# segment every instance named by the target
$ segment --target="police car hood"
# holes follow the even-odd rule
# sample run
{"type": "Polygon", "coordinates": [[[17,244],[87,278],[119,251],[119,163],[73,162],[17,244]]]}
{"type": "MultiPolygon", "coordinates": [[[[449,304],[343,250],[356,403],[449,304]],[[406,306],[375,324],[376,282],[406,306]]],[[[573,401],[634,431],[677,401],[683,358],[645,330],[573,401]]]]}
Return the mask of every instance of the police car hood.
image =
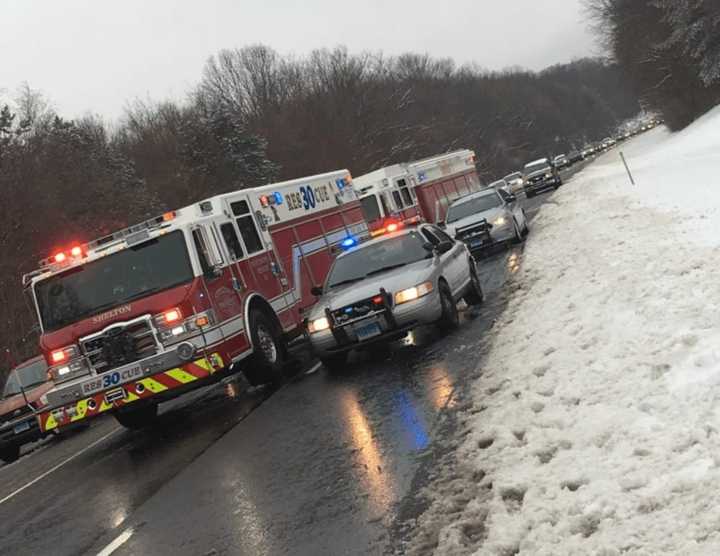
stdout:
{"type": "Polygon", "coordinates": [[[326,308],[336,310],[373,297],[379,294],[382,287],[387,292],[392,294],[420,284],[429,279],[434,268],[433,259],[429,258],[389,271],[373,275],[363,280],[329,290],[312,309],[310,319],[312,320],[324,316],[326,308]]]}
{"type": "Polygon", "coordinates": [[[506,216],[506,211],[504,207],[496,207],[491,209],[473,214],[467,217],[446,225],[446,232],[453,237],[455,237],[459,229],[479,223],[481,220],[485,219],[490,225],[499,217],[506,216]]]}

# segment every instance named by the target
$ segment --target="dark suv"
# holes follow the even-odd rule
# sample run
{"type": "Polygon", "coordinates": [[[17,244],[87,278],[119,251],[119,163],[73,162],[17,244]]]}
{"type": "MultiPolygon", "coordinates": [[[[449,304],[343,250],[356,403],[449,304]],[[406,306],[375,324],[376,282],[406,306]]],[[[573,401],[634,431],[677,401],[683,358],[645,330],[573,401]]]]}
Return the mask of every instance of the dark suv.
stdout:
{"type": "Polygon", "coordinates": [[[22,363],[11,371],[5,384],[0,402],[0,459],[6,462],[12,462],[19,458],[21,445],[38,440],[42,437],[36,415],[36,411],[42,407],[43,395],[51,389],[53,385],[47,378],[47,366],[43,357],[36,357],[22,363]]]}
{"type": "Polygon", "coordinates": [[[562,185],[562,180],[556,167],[546,157],[526,164],[523,171],[526,179],[524,190],[527,198],[533,197],[539,193],[551,189],[556,189],[562,185]]]}

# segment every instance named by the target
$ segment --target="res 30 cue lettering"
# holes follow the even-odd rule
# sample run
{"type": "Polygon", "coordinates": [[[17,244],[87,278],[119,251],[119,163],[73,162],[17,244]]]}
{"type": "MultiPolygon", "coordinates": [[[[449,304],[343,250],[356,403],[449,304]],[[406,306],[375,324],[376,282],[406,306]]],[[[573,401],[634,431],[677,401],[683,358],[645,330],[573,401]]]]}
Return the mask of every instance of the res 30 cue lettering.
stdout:
{"type": "Polygon", "coordinates": [[[331,195],[327,185],[313,187],[309,186],[304,186],[299,188],[298,192],[292,192],[285,195],[285,201],[289,210],[293,211],[301,209],[306,211],[315,208],[318,204],[322,204],[330,201],[331,195]]]}

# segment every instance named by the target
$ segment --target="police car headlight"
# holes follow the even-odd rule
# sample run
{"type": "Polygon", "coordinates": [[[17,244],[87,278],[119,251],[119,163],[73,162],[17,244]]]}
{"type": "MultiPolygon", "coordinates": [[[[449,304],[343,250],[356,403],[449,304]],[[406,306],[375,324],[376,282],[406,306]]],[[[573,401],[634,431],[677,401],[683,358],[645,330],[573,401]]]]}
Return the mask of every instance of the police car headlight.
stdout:
{"type": "Polygon", "coordinates": [[[314,333],[330,329],[330,323],[327,317],[321,317],[321,318],[310,321],[308,325],[308,329],[311,334],[314,333]]]}
{"type": "Polygon", "coordinates": [[[546,172],[546,178],[551,178],[553,176],[552,173],[548,172],[547,174],[546,172]]]}
{"type": "Polygon", "coordinates": [[[395,294],[395,301],[397,305],[403,304],[420,298],[427,295],[432,292],[434,288],[432,282],[425,282],[425,283],[400,291],[395,294]]]}
{"type": "Polygon", "coordinates": [[[501,216],[494,220],[493,225],[498,227],[503,226],[506,224],[506,220],[505,218],[501,216]]]}

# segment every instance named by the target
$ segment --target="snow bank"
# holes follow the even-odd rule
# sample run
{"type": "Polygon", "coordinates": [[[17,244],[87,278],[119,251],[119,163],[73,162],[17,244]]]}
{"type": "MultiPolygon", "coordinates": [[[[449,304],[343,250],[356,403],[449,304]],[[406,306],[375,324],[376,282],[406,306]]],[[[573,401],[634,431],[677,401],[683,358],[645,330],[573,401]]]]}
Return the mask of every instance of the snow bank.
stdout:
{"type": "Polygon", "coordinates": [[[662,554],[720,554],[720,504],[716,503],[720,474],[720,178],[720,108],[684,132],[673,136],[658,128],[623,147],[639,184],[632,189],[616,151],[607,154],[554,196],[536,219],[515,294],[497,327],[499,331],[475,389],[470,432],[458,452],[458,460],[470,468],[474,491],[483,493],[468,501],[467,510],[440,531],[436,554],[662,554]],[[472,526],[473,535],[464,534],[473,519],[483,521],[472,526]]]}

